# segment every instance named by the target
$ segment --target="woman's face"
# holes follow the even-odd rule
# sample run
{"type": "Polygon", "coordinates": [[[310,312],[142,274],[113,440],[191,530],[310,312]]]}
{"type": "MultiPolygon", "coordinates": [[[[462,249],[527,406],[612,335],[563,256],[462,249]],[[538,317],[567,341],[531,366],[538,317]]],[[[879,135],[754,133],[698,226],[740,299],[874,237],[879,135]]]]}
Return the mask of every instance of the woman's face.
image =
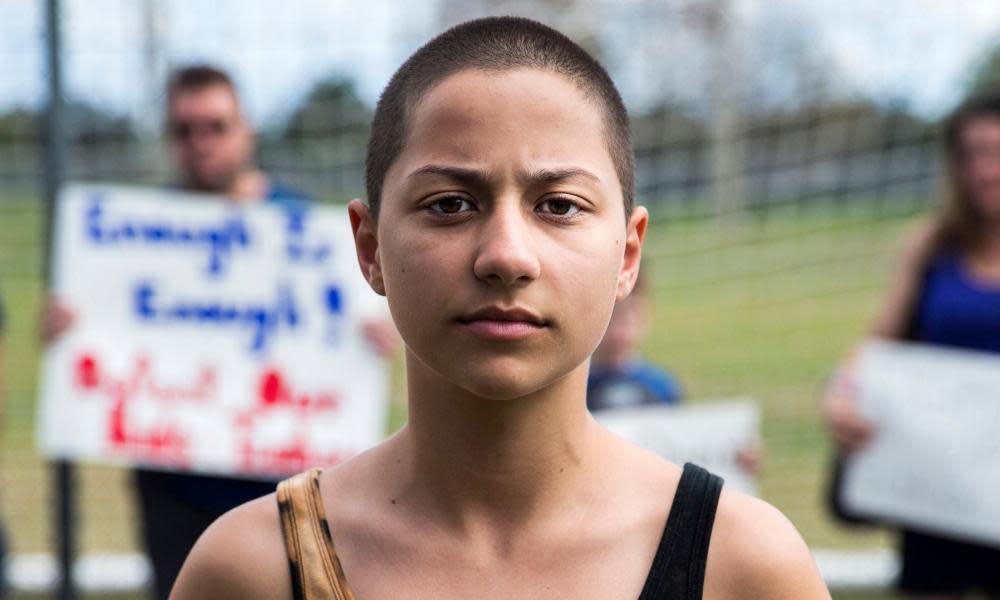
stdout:
{"type": "MultiPolygon", "coordinates": [[[[482,397],[498,399],[516,398],[541,389],[576,369],[586,369],[586,361],[605,331],[615,299],[629,293],[637,267],[647,213],[638,207],[626,223],[620,183],[608,151],[601,110],[565,77],[532,68],[497,72],[465,70],[448,77],[425,94],[412,111],[406,146],[385,177],[375,243],[370,244],[366,268],[365,244],[359,241],[359,257],[376,288],[383,287],[394,319],[408,349],[408,366],[482,397]]],[[[351,207],[356,214],[364,209],[358,202],[351,207]]]]}
{"type": "Polygon", "coordinates": [[[961,143],[962,157],[959,173],[963,190],[972,203],[973,207],[980,216],[992,222],[1000,221],[1000,116],[980,116],[971,118],[962,128],[960,143],[961,143]]]}

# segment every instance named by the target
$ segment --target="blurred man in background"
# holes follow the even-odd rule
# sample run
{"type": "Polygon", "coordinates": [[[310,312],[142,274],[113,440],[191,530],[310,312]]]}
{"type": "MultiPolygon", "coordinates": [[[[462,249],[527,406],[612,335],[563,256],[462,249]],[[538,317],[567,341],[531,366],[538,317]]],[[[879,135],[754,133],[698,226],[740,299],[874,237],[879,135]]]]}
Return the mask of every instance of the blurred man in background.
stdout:
{"type": "Polygon", "coordinates": [[[283,203],[306,200],[305,195],[295,190],[282,186],[267,176],[254,164],[255,134],[242,111],[234,85],[228,75],[214,67],[196,66],[175,71],[169,83],[167,93],[167,133],[172,157],[177,169],[178,185],[183,189],[221,195],[238,202],[274,202],[283,203]]]}
{"type": "MultiPolygon", "coordinates": [[[[255,132],[242,111],[236,89],[230,77],[220,69],[201,65],[176,70],[169,79],[167,91],[166,129],[171,156],[176,169],[176,188],[189,191],[210,193],[240,204],[267,203],[293,207],[310,201],[306,195],[275,181],[258,168],[254,162],[255,132]]],[[[276,480],[229,478],[141,469],[135,470],[143,537],[152,564],[157,597],[166,599],[186,556],[202,532],[217,518],[234,507],[275,490],[276,480]]],[[[384,356],[390,355],[398,344],[394,326],[387,320],[363,323],[362,331],[375,350],[384,356]]],[[[43,320],[43,338],[49,342],[62,334],[73,322],[73,310],[52,299],[43,320]]]]}

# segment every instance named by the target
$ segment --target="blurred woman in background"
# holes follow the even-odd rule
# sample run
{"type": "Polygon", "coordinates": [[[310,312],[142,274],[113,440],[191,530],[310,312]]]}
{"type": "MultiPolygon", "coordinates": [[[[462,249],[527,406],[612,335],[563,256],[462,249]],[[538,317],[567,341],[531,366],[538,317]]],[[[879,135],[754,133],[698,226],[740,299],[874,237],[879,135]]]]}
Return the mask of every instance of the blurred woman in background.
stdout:
{"type": "MultiPolygon", "coordinates": [[[[3,442],[5,395],[4,362],[4,337],[6,322],[6,316],[2,296],[0,296],[0,442],[3,442]]],[[[6,567],[8,563],[6,538],[2,521],[0,521],[0,599],[5,598],[7,590],[6,567]]]]}
{"type": "MultiPolygon", "coordinates": [[[[913,232],[906,242],[900,265],[871,331],[874,337],[892,340],[906,340],[969,350],[1000,353],[1000,91],[968,100],[948,120],[945,132],[949,196],[940,213],[913,232]]],[[[974,590],[986,590],[992,597],[1000,599],[1000,548],[968,543],[954,539],[904,530],[902,534],[902,570],[899,586],[903,593],[923,598],[960,598],[974,590]]],[[[877,432],[857,411],[851,369],[844,369],[832,382],[824,402],[825,419],[843,453],[862,448],[877,432]]]]}

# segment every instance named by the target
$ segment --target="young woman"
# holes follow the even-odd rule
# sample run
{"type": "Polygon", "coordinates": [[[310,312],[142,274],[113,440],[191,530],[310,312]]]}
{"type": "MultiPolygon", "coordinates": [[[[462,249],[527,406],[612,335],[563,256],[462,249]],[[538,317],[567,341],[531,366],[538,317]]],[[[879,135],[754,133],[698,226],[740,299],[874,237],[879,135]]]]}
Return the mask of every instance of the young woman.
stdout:
{"type": "Polygon", "coordinates": [[[406,347],[409,423],[390,440],[335,468],[311,471],[281,485],[277,494],[241,506],[215,523],[192,550],[174,592],[173,598],[356,598],[360,600],[503,598],[725,598],[812,599],[829,597],[803,541],[785,517],[763,502],[722,488],[720,480],[694,467],[680,468],[619,439],[597,425],[585,408],[588,359],[604,333],[615,301],[626,298],[636,277],[648,217],[645,209],[632,206],[632,159],[626,113],[616,90],[601,66],[562,34],[519,17],[472,21],[447,31],[416,52],[393,77],[376,107],[367,163],[368,206],[354,200],[349,207],[361,269],[375,291],[385,295],[406,347]]]}
{"type": "MultiPolygon", "coordinates": [[[[943,212],[910,235],[898,271],[872,330],[872,336],[888,339],[909,340],[987,352],[1000,352],[1000,93],[970,100],[954,114],[946,126],[946,148],[951,191],[943,212]]],[[[985,589],[995,598],[1000,598],[1000,549],[904,530],[901,542],[903,567],[899,586],[903,592],[921,597],[958,598],[975,589],[985,589]]],[[[877,432],[856,411],[849,368],[835,380],[825,400],[826,418],[834,437],[845,452],[863,447],[877,432]]]]}

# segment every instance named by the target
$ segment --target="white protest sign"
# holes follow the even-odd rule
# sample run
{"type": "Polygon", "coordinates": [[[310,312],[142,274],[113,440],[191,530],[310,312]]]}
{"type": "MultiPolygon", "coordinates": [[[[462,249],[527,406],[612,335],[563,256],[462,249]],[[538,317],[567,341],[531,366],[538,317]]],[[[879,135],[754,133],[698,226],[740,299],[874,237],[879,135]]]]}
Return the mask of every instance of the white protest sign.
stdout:
{"type": "Polygon", "coordinates": [[[62,191],[54,234],[53,293],[76,314],[73,326],[46,351],[39,409],[39,443],[45,454],[56,457],[220,473],[282,475],[346,459],[383,439],[387,409],[387,366],[360,338],[362,321],[387,318],[386,306],[359,274],[346,209],[263,203],[243,207],[214,197],[150,188],[74,185],[62,191]]]}
{"type": "Polygon", "coordinates": [[[727,485],[744,492],[755,494],[756,488],[753,478],[737,461],[739,453],[759,444],[760,415],[758,406],[749,399],[676,405],[644,406],[598,411],[593,414],[599,422],[613,432],[631,442],[676,463],[692,462],[724,478],[727,485]]]}
{"type": "Polygon", "coordinates": [[[847,457],[840,498],[850,511],[923,530],[995,544],[1000,543],[1000,395],[1000,356],[921,345],[870,341],[858,356],[859,410],[876,428],[875,438],[859,452],[847,457]]]}

